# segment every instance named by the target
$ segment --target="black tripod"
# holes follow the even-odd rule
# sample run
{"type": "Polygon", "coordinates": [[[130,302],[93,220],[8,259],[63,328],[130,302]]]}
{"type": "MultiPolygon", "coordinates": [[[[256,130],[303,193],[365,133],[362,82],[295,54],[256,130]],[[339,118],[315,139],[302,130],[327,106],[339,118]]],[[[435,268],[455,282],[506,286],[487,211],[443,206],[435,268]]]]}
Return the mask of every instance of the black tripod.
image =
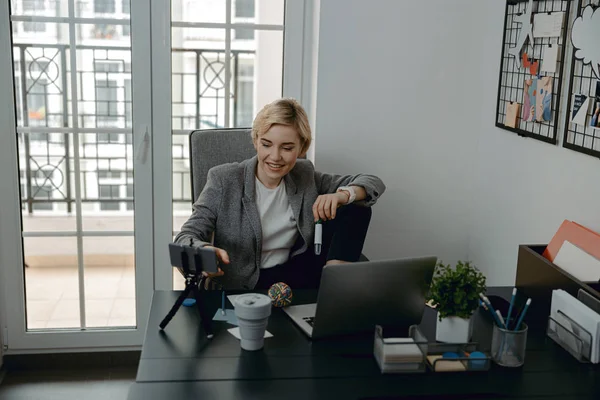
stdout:
{"type": "Polygon", "coordinates": [[[195,252],[195,249],[188,246],[173,244],[169,244],[170,255],[172,265],[176,267],[180,267],[185,277],[185,289],[179,296],[171,309],[159,325],[162,331],[168,324],[175,315],[191,291],[194,293],[197,309],[200,315],[201,320],[201,324],[208,338],[211,339],[213,335],[210,320],[202,306],[199,287],[198,271],[203,269],[196,267],[201,265],[201,261],[195,252]],[[194,268],[189,268],[191,263],[194,268]]]}

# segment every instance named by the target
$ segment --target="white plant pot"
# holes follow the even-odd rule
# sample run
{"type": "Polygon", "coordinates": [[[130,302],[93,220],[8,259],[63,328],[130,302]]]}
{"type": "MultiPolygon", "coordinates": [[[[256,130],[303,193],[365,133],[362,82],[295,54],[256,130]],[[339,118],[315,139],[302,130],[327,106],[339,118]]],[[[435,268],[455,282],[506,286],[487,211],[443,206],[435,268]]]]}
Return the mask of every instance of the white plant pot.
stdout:
{"type": "Polygon", "coordinates": [[[472,333],[472,318],[446,317],[441,320],[437,319],[436,336],[436,340],[440,342],[453,343],[466,343],[470,341],[472,333]]]}

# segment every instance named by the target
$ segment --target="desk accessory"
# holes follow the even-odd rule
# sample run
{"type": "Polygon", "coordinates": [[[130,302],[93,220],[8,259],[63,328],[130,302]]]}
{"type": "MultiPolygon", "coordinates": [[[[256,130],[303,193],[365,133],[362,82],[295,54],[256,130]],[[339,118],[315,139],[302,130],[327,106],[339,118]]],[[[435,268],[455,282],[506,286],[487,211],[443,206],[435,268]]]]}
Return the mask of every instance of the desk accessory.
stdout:
{"type": "Polygon", "coordinates": [[[485,371],[489,370],[491,362],[491,357],[485,352],[480,349],[480,344],[475,342],[469,343],[441,343],[429,343],[428,349],[428,353],[426,358],[428,366],[433,372],[458,372],[481,371],[485,371]]]}
{"type": "Polygon", "coordinates": [[[506,2],[503,31],[503,39],[500,62],[495,119],[495,126],[522,136],[553,144],[557,144],[557,133],[561,112],[563,80],[565,68],[565,50],[570,44],[567,37],[569,29],[567,18],[560,20],[560,16],[569,16],[572,1],[535,0],[512,0],[506,2]],[[539,62],[544,55],[544,50],[551,49],[559,55],[556,59],[550,60],[550,53],[540,69],[539,62]],[[549,20],[561,23],[549,29],[540,29],[540,21],[549,20]],[[513,117],[515,104],[521,104],[521,118],[516,121],[513,117]],[[535,18],[538,22],[536,35],[535,18]],[[556,90],[547,90],[552,87],[556,90]]]}
{"type": "Polygon", "coordinates": [[[496,325],[493,326],[492,344],[491,353],[493,361],[501,366],[508,367],[518,367],[523,365],[525,360],[528,327],[526,323],[522,323],[519,330],[512,330],[496,325]]]}
{"type": "Polygon", "coordinates": [[[292,303],[293,294],[291,288],[285,282],[279,282],[274,284],[270,287],[268,291],[268,295],[272,302],[273,306],[280,308],[288,306],[292,303]]]}
{"type": "Polygon", "coordinates": [[[254,351],[262,349],[264,344],[265,333],[272,307],[271,300],[268,296],[257,293],[249,293],[237,296],[234,301],[235,314],[238,320],[239,332],[241,340],[240,342],[242,349],[249,351],[254,351]]]}
{"type": "Polygon", "coordinates": [[[570,42],[572,43],[571,62],[567,111],[575,108],[574,102],[578,101],[577,95],[590,97],[588,106],[592,107],[591,113],[582,116],[584,124],[573,123],[567,114],[564,124],[563,146],[568,149],[595,157],[600,157],[600,148],[596,145],[600,134],[598,130],[598,103],[600,99],[600,93],[596,90],[600,77],[600,70],[598,65],[597,40],[600,28],[597,22],[599,14],[597,1],[591,0],[579,0],[578,8],[572,23],[570,42]]]}
{"type": "Polygon", "coordinates": [[[195,305],[196,304],[196,300],[192,298],[187,298],[183,301],[182,305],[186,307],[191,307],[195,305]]]}
{"type": "Polygon", "coordinates": [[[314,251],[316,255],[320,255],[321,254],[322,242],[322,222],[323,222],[320,218],[315,224],[314,248],[314,251]]]}
{"type": "Polygon", "coordinates": [[[194,293],[197,308],[201,318],[201,323],[206,335],[210,340],[213,336],[210,319],[207,315],[200,300],[199,285],[203,271],[210,272],[214,272],[218,271],[216,254],[213,250],[200,248],[173,243],[169,244],[169,250],[171,265],[179,269],[182,273],[185,279],[185,288],[179,296],[171,309],[159,325],[161,330],[164,330],[186,299],[190,292],[194,293]]]}
{"type": "MultiPolygon", "coordinates": [[[[567,292],[560,289],[552,291],[552,296],[551,311],[548,320],[547,335],[581,362],[590,362],[596,364],[600,362],[600,315],[593,309],[587,306],[567,292]]],[[[597,299],[596,303],[600,303],[597,299]]]]}
{"type": "Polygon", "coordinates": [[[407,337],[403,337],[385,338],[382,326],[376,324],[374,340],[374,357],[382,373],[421,373],[426,371],[426,366],[425,357],[428,350],[428,342],[426,338],[422,333],[417,325],[410,325],[407,337]]]}
{"type": "Polygon", "coordinates": [[[526,302],[525,306],[522,312],[519,317],[514,329],[515,331],[519,330],[525,316],[530,305],[532,301],[532,300],[530,297],[526,302]]]}
{"type": "Polygon", "coordinates": [[[479,294],[485,290],[486,277],[470,262],[458,261],[453,269],[450,264],[445,265],[440,261],[437,265],[430,287],[429,297],[438,312],[438,317],[436,331],[436,340],[441,342],[456,343],[465,343],[470,341],[472,330],[472,324],[471,317],[479,305],[479,294]]]}
{"type": "Polygon", "coordinates": [[[579,324],[567,316],[563,313],[559,311],[555,316],[549,316],[547,329],[546,333],[550,338],[568,352],[581,363],[589,363],[591,358],[591,350],[592,336],[590,332],[585,329],[579,324]]]}
{"type": "Polygon", "coordinates": [[[514,305],[515,300],[517,292],[517,288],[513,288],[509,309],[507,315],[506,322],[507,326],[509,326],[512,312],[514,305]]]}
{"type": "Polygon", "coordinates": [[[221,295],[221,311],[222,315],[226,315],[225,306],[225,292],[223,289],[221,295]]]}

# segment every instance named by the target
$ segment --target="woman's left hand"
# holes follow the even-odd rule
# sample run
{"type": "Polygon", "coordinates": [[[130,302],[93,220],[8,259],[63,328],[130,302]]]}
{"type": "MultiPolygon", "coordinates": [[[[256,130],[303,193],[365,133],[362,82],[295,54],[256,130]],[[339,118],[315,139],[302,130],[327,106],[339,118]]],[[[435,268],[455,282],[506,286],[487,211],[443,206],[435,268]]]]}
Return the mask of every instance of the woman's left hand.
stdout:
{"type": "Polygon", "coordinates": [[[320,219],[324,221],[334,219],[336,215],[336,211],[338,207],[344,205],[349,201],[349,193],[342,191],[335,193],[331,194],[327,194],[318,196],[312,208],[315,222],[320,219]]]}

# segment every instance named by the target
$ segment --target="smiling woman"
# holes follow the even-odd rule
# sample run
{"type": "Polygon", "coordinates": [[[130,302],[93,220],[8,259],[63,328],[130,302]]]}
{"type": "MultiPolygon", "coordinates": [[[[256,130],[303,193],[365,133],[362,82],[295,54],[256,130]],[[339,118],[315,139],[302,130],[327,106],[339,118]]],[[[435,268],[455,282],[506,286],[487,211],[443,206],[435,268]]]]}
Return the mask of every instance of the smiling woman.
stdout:
{"type": "Polygon", "coordinates": [[[257,155],[240,163],[225,164],[210,169],[204,189],[194,204],[192,216],[184,223],[175,241],[184,244],[214,247],[221,262],[221,270],[207,279],[215,287],[230,289],[264,289],[279,281],[286,282],[292,289],[318,287],[323,264],[330,263],[359,261],[371,216],[371,207],[385,191],[385,186],[379,178],[371,175],[333,175],[316,171],[311,161],[300,158],[306,154],[312,139],[311,129],[304,108],[295,99],[283,98],[266,105],[256,116],[252,130],[252,138],[257,155]],[[318,256],[313,246],[315,224],[319,219],[324,221],[322,251],[318,256]]]}

